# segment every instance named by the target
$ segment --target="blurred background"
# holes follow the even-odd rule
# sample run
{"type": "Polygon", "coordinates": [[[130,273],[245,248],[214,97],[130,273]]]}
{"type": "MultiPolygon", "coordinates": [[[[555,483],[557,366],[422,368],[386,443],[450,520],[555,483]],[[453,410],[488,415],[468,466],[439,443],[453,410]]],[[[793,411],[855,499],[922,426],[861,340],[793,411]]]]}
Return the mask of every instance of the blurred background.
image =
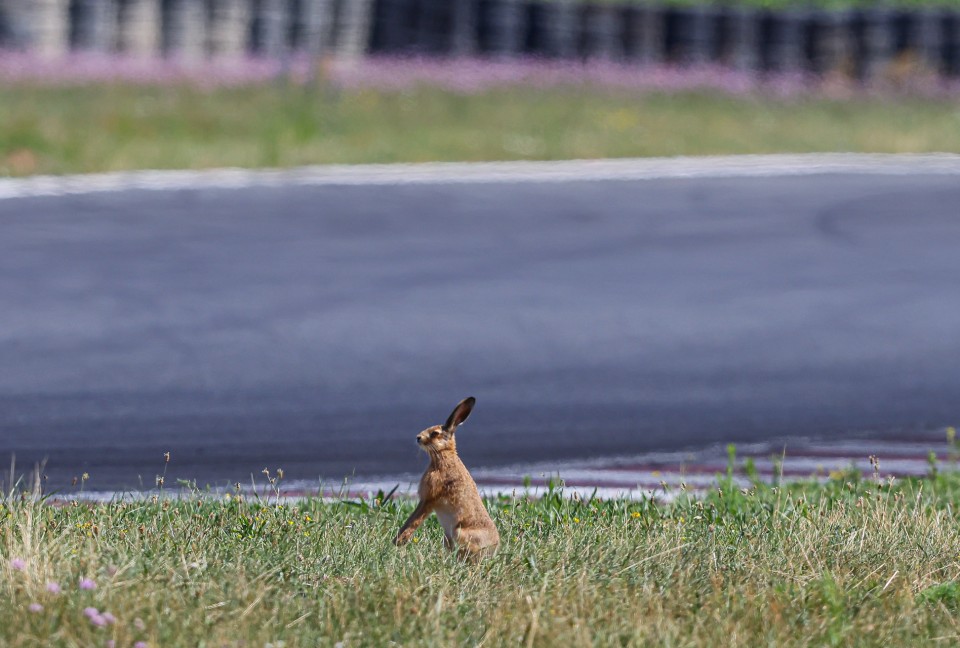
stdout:
{"type": "Polygon", "coordinates": [[[723,469],[727,441],[742,444],[768,476],[786,445],[797,448],[795,474],[823,473],[885,452],[891,469],[908,475],[954,457],[959,310],[960,230],[960,3],[910,1],[577,2],[562,0],[0,0],[0,456],[16,456],[5,484],[42,461],[50,489],[155,489],[158,482],[226,486],[281,468],[295,491],[343,482],[395,484],[424,463],[412,439],[468,394],[479,399],[460,446],[483,485],[511,488],[526,475],[567,475],[579,485],[629,489],[723,469]],[[470,162],[506,166],[375,166],[368,165],[470,162]]]}
{"type": "Polygon", "coordinates": [[[54,58],[70,51],[110,52],[150,57],[161,55],[185,58],[338,54],[351,57],[380,54],[539,56],[566,59],[598,58],[651,63],[718,63],[748,70],[852,74],[861,78],[893,73],[891,63],[933,73],[954,76],[960,74],[960,14],[951,0],[892,0],[884,3],[859,0],[774,0],[643,2],[638,1],[504,0],[4,0],[0,25],[0,44],[54,58]]]}

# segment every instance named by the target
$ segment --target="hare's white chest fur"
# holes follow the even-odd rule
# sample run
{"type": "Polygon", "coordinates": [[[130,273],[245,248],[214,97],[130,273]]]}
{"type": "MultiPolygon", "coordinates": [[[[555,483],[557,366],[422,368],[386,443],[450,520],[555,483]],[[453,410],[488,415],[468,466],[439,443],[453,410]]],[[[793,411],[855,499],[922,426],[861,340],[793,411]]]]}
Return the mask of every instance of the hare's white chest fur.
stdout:
{"type": "Polygon", "coordinates": [[[457,517],[455,512],[452,507],[442,505],[441,503],[435,510],[435,512],[446,537],[451,539],[455,539],[454,530],[457,524],[457,517]]]}
{"type": "MultiPolygon", "coordinates": [[[[457,493],[449,491],[454,490],[459,486],[460,479],[446,479],[447,475],[442,471],[438,470],[434,471],[428,471],[424,478],[420,494],[422,499],[429,498],[432,493],[434,504],[433,508],[447,539],[455,539],[455,529],[462,520],[457,507],[454,503],[457,493]]],[[[452,462],[463,465],[453,457],[452,462]]]]}

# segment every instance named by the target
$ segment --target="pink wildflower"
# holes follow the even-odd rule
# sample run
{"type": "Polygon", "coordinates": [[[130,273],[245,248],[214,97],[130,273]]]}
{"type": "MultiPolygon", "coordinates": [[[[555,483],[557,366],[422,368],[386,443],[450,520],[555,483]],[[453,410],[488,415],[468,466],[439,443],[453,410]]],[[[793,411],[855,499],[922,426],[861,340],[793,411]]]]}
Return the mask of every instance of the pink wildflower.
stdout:
{"type": "Polygon", "coordinates": [[[96,608],[92,607],[88,607],[83,610],[83,614],[89,618],[92,618],[96,616],[99,616],[99,612],[96,608]]]}
{"type": "Polygon", "coordinates": [[[148,648],[148,644],[146,642],[142,641],[137,641],[133,646],[133,648],[148,648]]]}
{"type": "Polygon", "coordinates": [[[116,648],[116,644],[115,640],[111,639],[107,640],[105,644],[105,648],[116,648]]]}
{"type": "Polygon", "coordinates": [[[17,571],[21,571],[26,567],[26,563],[23,559],[19,558],[12,558],[9,562],[11,569],[17,571]]]}
{"type": "Polygon", "coordinates": [[[106,623],[111,625],[115,623],[116,621],[116,617],[110,613],[109,612],[105,612],[101,614],[106,623]]]}
{"type": "Polygon", "coordinates": [[[32,603],[28,606],[28,610],[33,613],[37,613],[42,612],[44,608],[41,604],[37,603],[32,603]]]}
{"type": "Polygon", "coordinates": [[[56,594],[60,594],[62,590],[59,584],[55,582],[48,582],[46,585],[46,589],[49,593],[56,594]]]}
{"type": "Polygon", "coordinates": [[[82,578],[79,583],[79,588],[82,590],[92,590],[96,588],[96,583],[92,579],[86,578],[82,578]]]}

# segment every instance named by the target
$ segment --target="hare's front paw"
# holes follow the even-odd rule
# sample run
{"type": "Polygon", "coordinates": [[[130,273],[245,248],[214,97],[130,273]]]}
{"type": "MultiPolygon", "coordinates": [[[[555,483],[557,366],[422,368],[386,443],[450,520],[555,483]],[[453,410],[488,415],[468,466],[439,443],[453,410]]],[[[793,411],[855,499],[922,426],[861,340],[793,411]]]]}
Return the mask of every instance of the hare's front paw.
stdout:
{"type": "Polygon", "coordinates": [[[412,535],[412,532],[408,530],[398,534],[393,541],[396,546],[401,546],[409,542],[412,535]]]}

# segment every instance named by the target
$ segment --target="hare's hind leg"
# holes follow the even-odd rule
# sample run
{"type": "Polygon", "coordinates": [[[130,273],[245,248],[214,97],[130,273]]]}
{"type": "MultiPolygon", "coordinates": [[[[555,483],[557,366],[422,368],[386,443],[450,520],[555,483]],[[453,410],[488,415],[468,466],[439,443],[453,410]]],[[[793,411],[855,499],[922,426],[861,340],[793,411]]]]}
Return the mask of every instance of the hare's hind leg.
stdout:
{"type": "Polygon", "coordinates": [[[486,529],[472,529],[466,530],[461,528],[457,530],[457,542],[458,556],[461,558],[468,558],[472,560],[477,560],[494,554],[497,548],[497,543],[486,529]]]}

